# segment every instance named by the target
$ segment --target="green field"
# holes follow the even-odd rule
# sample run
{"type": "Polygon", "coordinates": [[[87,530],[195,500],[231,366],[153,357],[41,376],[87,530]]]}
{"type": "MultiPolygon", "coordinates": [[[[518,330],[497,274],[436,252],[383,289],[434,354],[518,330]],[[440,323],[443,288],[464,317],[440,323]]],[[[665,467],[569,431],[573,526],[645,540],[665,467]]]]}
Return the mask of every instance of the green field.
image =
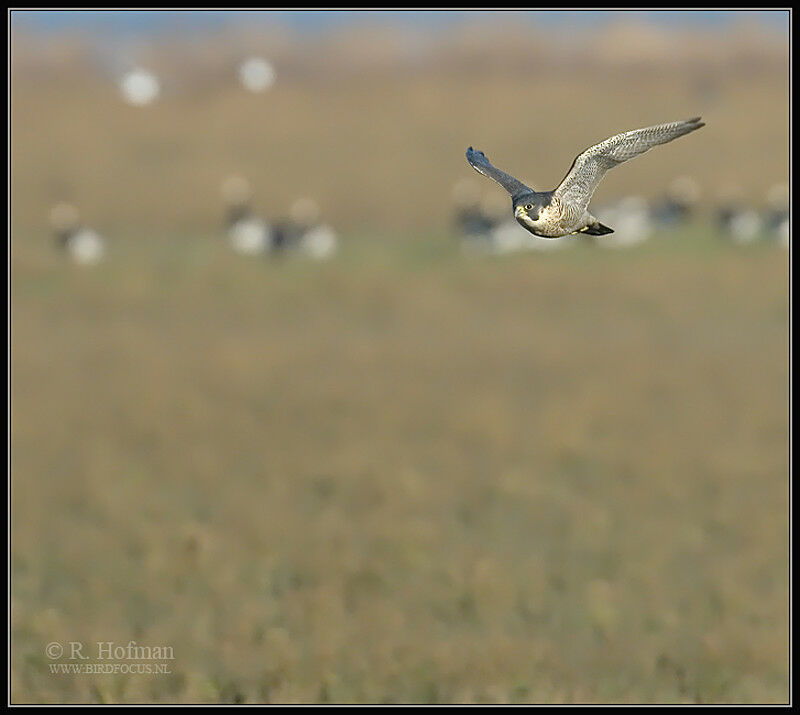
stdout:
{"type": "Polygon", "coordinates": [[[449,236],[429,233],[346,234],[340,254],[330,263],[245,260],[231,254],[216,235],[119,236],[107,263],[88,271],[61,263],[44,240],[20,233],[12,254],[12,702],[784,702],[788,701],[787,253],[771,245],[737,249],[716,240],[700,227],[618,253],[584,244],[552,256],[466,257],[449,236]],[[169,675],[52,674],[44,646],[51,642],[131,642],[175,648],[169,675]]]}

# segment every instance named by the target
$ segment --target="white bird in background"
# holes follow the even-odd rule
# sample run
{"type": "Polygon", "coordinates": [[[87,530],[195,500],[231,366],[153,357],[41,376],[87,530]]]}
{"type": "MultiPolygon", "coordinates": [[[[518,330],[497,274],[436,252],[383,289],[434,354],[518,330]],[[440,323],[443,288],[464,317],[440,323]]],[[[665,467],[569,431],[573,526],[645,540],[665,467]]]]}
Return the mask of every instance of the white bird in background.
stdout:
{"type": "Polygon", "coordinates": [[[252,196],[252,190],[248,181],[243,177],[235,175],[227,178],[222,182],[221,191],[226,206],[225,223],[226,236],[231,247],[236,253],[243,255],[257,255],[265,253],[271,248],[272,229],[266,221],[254,214],[251,206],[252,196]]]}
{"type": "Polygon", "coordinates": [[[762,218],[757,210],[747,206],[744,192],[738,186],[728,186],[718,191],[718,206],[715,219],[718,232],[725,238],[738,245],[747,245],[756,242],[762,235],[764,226],[762,218]]]}
{"type": "Polygon", "coordinates": [[[81,225],[77,208],[70,204],[61,202],[52,208],[50,214],[50,224],[55,234],[57,247],[64,252],[76,263],[82,265],[94,265],[101,261],[105,254],[105,241],[97,232],[81,225]]]}
{"type": "Polygon", "coordinates": [[[136,67],[122,75],[119,81],[119,88],[125,102],[133,106],[145,106],[154,102],[159,96],[161,89],[161,84],[157,76],[151,72],[140,67],[136,67]]]}
{"type": "Polygon", "coordinates": [[[318,260],[324,260],[333,256],[337,250],[338,240],[337,235],[332,227],[320,221],[320,208],[314,200],[309,198],[299,198],[292,205],[290,211],[291,225],[288,231],[291,235],[287,247],[295,249],[311,258],[318,260]]]}
{"type": "Polygon", "coordinates": [[[260,57],[253,56],[246,59],[239,65],[238,72],[239,79],[242,85],[249,91],[253,93],[261,93],[270,89],[274,84],[276,80],[276,72],[272,65],[266,60],[260,57]]]}
{"type": "Polygon", "coordinates": [[[611,248],[622,248],[631,247],[642,243],[649,239],[653,232],[653,223],[648,205],[645,199],[639,196],[628,196],[613,204],[597,211],[598,217],[604,222],[615,226],[615,233],[595,237],[596,243],[602,247],[611,248]]]}

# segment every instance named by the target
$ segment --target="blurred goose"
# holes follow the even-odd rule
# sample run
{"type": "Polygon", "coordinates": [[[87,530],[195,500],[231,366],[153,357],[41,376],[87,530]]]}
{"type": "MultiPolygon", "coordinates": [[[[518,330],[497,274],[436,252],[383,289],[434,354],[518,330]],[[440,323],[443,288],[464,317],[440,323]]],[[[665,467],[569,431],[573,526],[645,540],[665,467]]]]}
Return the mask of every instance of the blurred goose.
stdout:
{"type": "Polygon", "coordinates": [[[788,248],[790,228],[789,219],[789,190],[786,184],[780,183],[772,186],[767,193],[767,206],[764,219],[765,228],[771,237],[784,247],[788,248]]]}
{"type": "Polygon", "coordinates": [[[135,67],[119,78],[119,89],[125,102],[133,106],[145,106],[150,104],[158,98],[161,90],[161,84],[157,76],[153,73],[140,67],[135,67]]]}
{"type": "Polygon", "coordinates": [[[311,198],[299,198],[292,205],[290,211],[290,225],[285,229],[288,233],[289,247],[317,260],[324,260],[329,258],[336,252],[338,239],[336,234],[332,227],[320,221],[320,210],[318,204],[311,198]]]}
{"type": "Polygon", "coordinates": [[[615,233],[596,237],[595,240],[598,245],[608,248],[623,248],[637,245],[647,240],[653,233],[653,223],[647,202],[642,196],[628,196],[602,210],[598,210],[598,217],[602,220],[615,225],[615,233]]]}
{"type": "Polygon", "coordinates": [[[255,93],[261,93],[270,89],[273,85],[276,79],[276,73],[272,64],[262,57],[252,56],[243,61],[238,68],[238,74],[241,84],[249,91],[255,93]]]}
{"type": "Polygon", "coordinates": [[[455,207],[454,221],[456,230],[463,241],[488,241],[490,232],[496,222],[485,214],[481,205],[480,196],[480,189],[477,183],[470,179],[463,179],[455,184],[452,191],[452,197],[455,207]]]}
{"type": "Polygon", "coordinates": [[[529,234],[521,228],[513,218],[507,216],[507,201],[504,196],[493,192],[482,199],[479,205],[481,216],[489,227],[486,235],[489,250],[495,253],[505,254],[524,250],[529,234]]]}
{"type": "Polygon", "coordinates": [[[50,223],[54,232],[58,249],[65,252],[74,262],[83,265],[92,265],[101,261],[105,253],[105,241],[97,232],[81,225],[77,208],[67,203],[60,203],[53,207],[50,213],[50,223]]]}
{"type": "Polygon", "coordinates": [[[758,211],[746,205],[744,192],[738,187],[729,186],[722,189],[718,195],[718,206],[715,219],[718,232],[725,238],[739,245],[744,245],[756,242],[762,234],[764,226],[758,211]]]}
{"type": "Polygon", "coordinates": [[[681,176],[671,182],[663,199],[655,205],[652,211],[652,220],[661,227],[666,228],[676,227],[691,220],[701,197],[701,192],[698,182],[689,176],[681,176]]]}
{"type": "Polygon", "coordinates": [[[241,255],[256,255],[264,253],[270,248],[272,233],[270,226],[267,222],[254,214],[251,206],[252,190],[249,183],[243,176],[230,176],[223,181],[221,191],[226,206],[225,219],[225,229],[227,238],[233,250],[241,255]]]}

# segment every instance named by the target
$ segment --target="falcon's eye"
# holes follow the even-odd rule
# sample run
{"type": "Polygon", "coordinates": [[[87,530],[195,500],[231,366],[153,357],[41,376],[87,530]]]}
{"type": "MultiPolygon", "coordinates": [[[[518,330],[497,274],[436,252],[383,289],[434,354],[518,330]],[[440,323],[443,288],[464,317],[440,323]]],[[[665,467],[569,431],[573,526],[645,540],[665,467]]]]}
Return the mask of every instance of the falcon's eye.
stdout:
{"type": "Polygon", "coordinates": [[[525,207],[526,210],[531,210],[532,208],[532,204],[527,204],[525,207]]]}

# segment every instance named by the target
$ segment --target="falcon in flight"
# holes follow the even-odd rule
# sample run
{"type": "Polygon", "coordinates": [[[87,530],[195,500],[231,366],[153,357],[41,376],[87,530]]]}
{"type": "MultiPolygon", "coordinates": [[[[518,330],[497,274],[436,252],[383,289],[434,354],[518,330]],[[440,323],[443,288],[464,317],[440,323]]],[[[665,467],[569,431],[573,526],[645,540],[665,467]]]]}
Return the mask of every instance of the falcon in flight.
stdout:
{"type": "Polygon", "coordinates": [[[554,191],[537,192],[511,176],[493,166],[483,152],[469,148],[466,153],[467,160],[475,170],[499,183],[511,196],[515,219],[528,231],[543,238],[555,238],[577,233],[600,235],[612,233],[612,229],[600,223],[587,209],[592,195],[608,170],[647,151],[652,147],[669,142],[704,126],[699,117],[687,120],[667,123],[621,133],[589,148],[576,157],[569,171],[558,187],[554,191]]]}

